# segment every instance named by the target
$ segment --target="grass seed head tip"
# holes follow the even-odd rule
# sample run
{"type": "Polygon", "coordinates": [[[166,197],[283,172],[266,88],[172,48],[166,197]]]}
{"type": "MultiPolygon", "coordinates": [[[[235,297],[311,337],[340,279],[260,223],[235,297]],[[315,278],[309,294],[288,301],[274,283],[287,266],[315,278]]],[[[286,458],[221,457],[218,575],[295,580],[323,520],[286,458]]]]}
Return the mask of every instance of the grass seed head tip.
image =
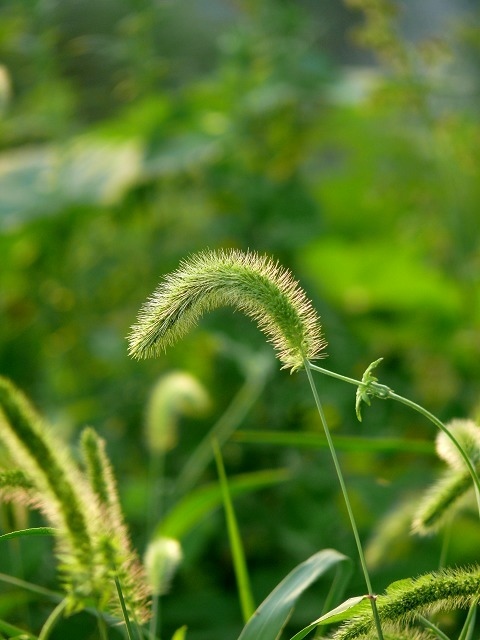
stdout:
{"type": "Polygon", "coordinates": [[[157,355],[184,335],[198,320],[202,314],[221,306],[230,305],[242,311],[255,321],[273,345],[284,368],[299,369],[306,360],[318,358],[325,346],[318,315],[303,290],[288,271],[267,257],[256,253],[232,250],[219,252],[211,251],[199,253],[180,263],[178,269],[166,276],[141,309],[129,336],[129,352],[133,357],[142,358],[157,355]]]}

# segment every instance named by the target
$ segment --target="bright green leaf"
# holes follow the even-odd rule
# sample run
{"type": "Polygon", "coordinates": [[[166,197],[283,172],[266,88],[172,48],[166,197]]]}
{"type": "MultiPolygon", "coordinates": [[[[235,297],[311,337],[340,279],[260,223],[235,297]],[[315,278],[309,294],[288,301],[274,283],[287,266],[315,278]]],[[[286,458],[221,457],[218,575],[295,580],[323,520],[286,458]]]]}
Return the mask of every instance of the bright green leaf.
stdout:
{"type": "Polygon", "coordinates": [[[284,626],[288,620],[299,597],[313,582],[330,569],[336,566],[344,577],[350,573],[351,568],[349,559],[334,549],[326,549],[315,554],[292,570],[286,577],[263,602],[258,608],[241,633],[239,640],[274,640],[278,638],[284,626]]]}
{"type": "Polygon", "coordinates": [[[11,539],[19,537],[44,536],[53,536],[56,532],[56,528],[46,527],[39,527],[37,528],[32,528],[21,530],[14,531],[1,535],[0,536],[0,540],[4,540],[11,539]]]}
{"type": "Polygon", "coordinates": [[[172,640],[185,640],[187,628],[186,624],[175,631],[172,637],[172,640]]]}
{"type": "Polygon", "coordinates": [[[319,625],[336,623],[351,618],[351,616],[358,612],[360,603],[364,602],[367,596],[363,595],[350,598],[337,607],[322,616],[310,624],[292,637],[291,640],[301,640],[311,631],[319,625]]]}
{"type": "MultiPolygon", "coordinates": [[[[218,483],[211,483],[189,493],[172,509],[158,526],[156,530],[156,535],[167,536],[180,539],[202,519],[210,513],[222,505],[222,496],[221,489],[218,483]]],[[[229,484],[230,493],[232,497],[274,485],[289,479],[290,475],[287,470],[267,470],[239,475],[230,479],[229,484]]]]}

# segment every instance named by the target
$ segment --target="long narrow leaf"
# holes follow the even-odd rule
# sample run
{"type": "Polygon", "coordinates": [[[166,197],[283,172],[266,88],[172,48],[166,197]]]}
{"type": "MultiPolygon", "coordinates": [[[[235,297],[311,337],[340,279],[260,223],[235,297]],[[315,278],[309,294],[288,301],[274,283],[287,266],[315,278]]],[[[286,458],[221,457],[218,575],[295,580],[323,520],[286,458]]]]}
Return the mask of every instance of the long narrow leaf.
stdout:
{"type": "Polygon", "coordinates": [[[364,601],[368,596],[363,595],[350,598],[332,610],[323,615],[293,636],[290,640],[302,640],[311,631],[321,624],[330,624],[340,622],[354,615],[358,610],[358,605],[364,601]]]}
{"type": "Polygon", "coordinates": [[[14,531],[1,535],[0,536],[0,540],[4,540],[11,539],[19,537],[40,536],[54,536],[57,530],[55,528],[47,527],[39,527],[37,528],[32,528],[21,530],[14,531]]]}
{"type": "Polygon", "coordinates": [[[263,602],[258,608],[241,633],[239,640],[276,640],[289,618],[300,595],[316,580],[330,569],[336,567],[345,577],[351,573],[351,562],[349,558],[334,549],[328,549],[318,552],[292,570],[286,577],[263,602]]]}
{"type": "Polygon", "coordinates": [[[470,608],[463,628],[458,640],[472,640],[475,627],[476,618],[478,603],[474,603],[470,608]]]}
{"type": "MultiPolygon", "coordinates": [[[[347,451],[374,453],[399,452],[419,454],[435,455],[435,448],[433,442],[420,440],[408,440],[396,438],[366,438],[354,436],[335,436],[335,446],[340,451],[347,451]]],[[[263,444],[311,449],[324,449],[329,446],[324,435],[315,433],[309,433],[282,431],[253,431],[241,430],[232,435],[232,439],[238,442],[247,444],[263,444]]]]}
{"type": "Polygon", "coordinates": [[[10,638],[19,636],[23,639],[28,640],[37,640],[37,637],[31,634],[24,630],[10,624],[0,619],[0,631],[6,634],[10,638]]]}
{"type": "Polygon", "coordinates": [[[240,601],[243,617],[245,622],[249,619],[255,609],[245,557],[244,550],[232,502],[227,479],[218,443],[214,440],[213,444],[214,452],[222,493],[228,531],[238,589],[240,601]]]}

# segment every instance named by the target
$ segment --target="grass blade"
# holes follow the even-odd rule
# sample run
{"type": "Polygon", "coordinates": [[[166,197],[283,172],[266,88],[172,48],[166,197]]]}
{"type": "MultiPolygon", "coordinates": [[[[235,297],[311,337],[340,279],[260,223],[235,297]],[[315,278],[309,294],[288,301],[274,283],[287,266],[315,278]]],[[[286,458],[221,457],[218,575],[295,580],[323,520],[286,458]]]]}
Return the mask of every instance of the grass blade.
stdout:
{"type": "Polygon", "coordinates": [[[277,640],[284,626],[288,620],[300,595],[316,580],[334,566],[346,577],[351,573],[351,560],[344,555],[333,549],[326,549],[315,554],[292,570],[286,577],[263,602],[258,608],[243,630],[238,640],[277,640]]]}
{"type": "Polygon", "coordinates": [[[51,613],[43,626],[38,638],[38,640],[48,640],[49,637],[54,628],[63,615],[64,612],[68,604],[68,599],[66,598],[61,602],[57,606],[51,613]]]}
{"type": "Polygon", "coordinates": [[[242,612],[245,623],[250,618],[253,613],[255,608],[247,568],[244,551],[232,502],[222,458],[218,443],[214,441],[213,443],[214,453],[221,487],[229,537],[233,558],[234,567],[242,612]]]}
{"type": "Polygon", "coordinates": [[[471,640],[475,629],[476,616],[478,603],[474,603],[470,608],[464,624],[464,626],[458,640],[471,640]]]}
{"type": "MultiPolygon", "coordinates": [[[[397,438],[368,438],[353,436],[335,436],[335,445],[337,450],[346,452],[383,453],[405,453],[435,455],[435,447],[432,442],[420,440],[408,440],[397,438]]],[[[261,444],[294,447],[306,449],[325,449],[329,447],[324,434],[310,433],[303,433],[284,431],[257,431],[241,430],[232,435],[232,440],[240,443],[251,444],[261,444]]]]}
{"type": "Polygon", "coordinates": [[[121,586],[117,577],[115,577],[115,582],[120,603],[124,618],[125,626],[127,634],[128,640],[135,640],[135,638],[130,620],[124,599],[122,591],[121,586]]]}
{"type": "Polygon", "coordinates": [[[36,536],[52,536],[56,534],[57,530],[51,527],[39,527],[37,528],[32,528],[21,530],[14,531],[1,535],[0,536],[0,540],[4,540],[11,539],[19,537],[36,536]]]}
{"type": "Polygon", "coordinates": [[[350,598],[345,601],[340,605],[323,615],[293,636],[290,640],[302,640],[307,634],[318,626],[324,624],[330,624],[340,622],[354,615],[358,610],[358,605],[366,600],[368,596],[363,595],[350,598]]]}
{"type": "Polygon", "coordinates": [[[38,640],[37,637],[31,634],[24,630],[10,624],[0,619],[0,631],[6,634],[9,638],[16,637],[20,637],[26,640],[38,640]]]}

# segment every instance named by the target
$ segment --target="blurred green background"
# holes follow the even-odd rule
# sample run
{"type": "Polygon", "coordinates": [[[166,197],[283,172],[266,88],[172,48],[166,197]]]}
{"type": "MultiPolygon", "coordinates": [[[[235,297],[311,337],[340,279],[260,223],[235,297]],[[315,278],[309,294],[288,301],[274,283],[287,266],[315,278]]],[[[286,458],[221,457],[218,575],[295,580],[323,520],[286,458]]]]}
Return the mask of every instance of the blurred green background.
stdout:
{"type": "MultiPolygon", "coordinates": [[[[196,377],[211,396],[208,412],[180,420],[178,442],[166,455],[157,508],[159,518],[175,503],[175,483],[201,439],[244,389],[245,411],[238,425],[242,432],[270,430],[322,435],[305,376],[282,371],[253,323],[229,309],[210,314],[180,343],[158,360],[135,362],[127,358],[125,338],[138,310],[161,278],[190,253],[209,248],[252,249],[272,256],[294,272],[319,312],[329,346],[326,367],[359,378],[371,361],[383,356],[379,379],[445,418],[479,416],[480,273],[480,15],[465,2],[453,8],[369,0],[289,2],[285,0],[173,2],[154,0],[53,1],[3,0],[0,8],[0,371],[21,386],[67,441],[74,443],[82,426],[92,425],[106,438],[134,542],[142,553],[152,529],[148,519],[151,479],[145,462],[150,455],[144,435],[145,407],[155,382],[170,372],[183,369],[196,377]]],[[[330,546],[357,558],[329,456],[323,447],[305,448],[253,443],[237,434],[223,446],[228,475],[267,469],[288,469],[288,481],[235,499],[257,603],[291,568],[317,550],[330,546]]],[[[219,509],[185,534],[183,564],[162,607],[164,638],[186,623],[190,640],[236,638],[241,622],[223,514],[219,509]]],[[[407,495],[419,493],[441,468],[431,454],[346,452],[341,457],[364,540],[370,539],[379,520],[407,495]]],[[[379,400],[356,422],[353,388],[319,376],[319,388],[334,435],[434,440],[433,427],[407,410],[379,400]]],[[[395,579],[436,568],[442,540],[409,538],[407,529],[374,568],[373,580],[378,592],[395,579]]],[[[48,542],[32,543],[0,559],[0,571],[55,585],[48,542]]],[[[478,559],[478,527],[466,513],[450,546],[449,563],[467,563],[478,559]]],[[[326,589],[321,585],[303,600],[291,628],[317,617],[326,589]]],[[[5,588],[0,597],[0,615],[21,623],[20,594],[5,588]]],[[[197,487],[217,477],[212,463],[195,482],[197,487]]],[[[3,528],[19,515],[3,506],[3,528]]],[[[350,586],[353,595],[365,590],[358,574],[350,586]]],[[[69,637],[88,637],[77,625],[69,637]]],[[[28,614],[42,619],[49,607],[28,614]]]]}

